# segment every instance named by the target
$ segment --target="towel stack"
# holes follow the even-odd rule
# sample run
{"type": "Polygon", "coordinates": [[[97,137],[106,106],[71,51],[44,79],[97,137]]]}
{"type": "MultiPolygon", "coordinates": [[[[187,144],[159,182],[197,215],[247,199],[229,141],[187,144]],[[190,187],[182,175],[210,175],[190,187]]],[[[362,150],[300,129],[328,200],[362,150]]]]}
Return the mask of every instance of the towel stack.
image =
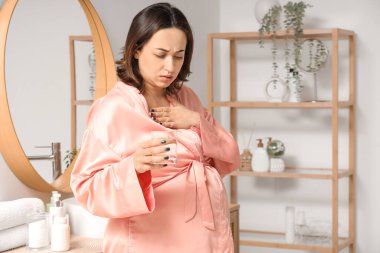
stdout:
{"type": "Polygon", "coordinates": [[[0,202],[0,252],[14,248],[26,245],[28,228],[27,223],[28,219],[28,215],[34,212],[44,210],[44,204],[41,199],[35,198],[24,198],[16,200],[0,202]]]}

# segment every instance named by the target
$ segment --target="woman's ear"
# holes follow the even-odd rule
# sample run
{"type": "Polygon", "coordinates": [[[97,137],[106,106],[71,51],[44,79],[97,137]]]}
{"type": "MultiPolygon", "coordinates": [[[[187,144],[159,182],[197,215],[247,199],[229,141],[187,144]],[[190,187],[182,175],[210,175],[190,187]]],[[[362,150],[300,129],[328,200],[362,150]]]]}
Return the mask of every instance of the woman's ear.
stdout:
{"type": "Polygon", "coordinates": [[[134,57],[137,61],[139,58],[140,51],[138,50],[134,53],[134,57]]]}

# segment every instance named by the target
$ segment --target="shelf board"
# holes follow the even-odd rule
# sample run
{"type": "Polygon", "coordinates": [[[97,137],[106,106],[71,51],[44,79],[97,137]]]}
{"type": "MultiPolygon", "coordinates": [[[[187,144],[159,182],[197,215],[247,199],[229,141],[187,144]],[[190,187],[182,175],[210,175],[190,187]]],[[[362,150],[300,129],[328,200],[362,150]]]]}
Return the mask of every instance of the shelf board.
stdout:
{"type": "MultiPolygon", "coordinates": [[[[349,36],[353,36],[355,33],[352,31],[336,28],[331,28],[327,29],[304,29],[302,37],[305,38],[331,38],[333,33],[337,31],[339,38],[343,39],[347,39],[349,36]]],[[[267,39],[271,39],[271,34],[264,34],[262,37],[259,32],[232,32],[228,33],[213,33],[209,34],[209,38],[215,39],[238,40],[259,40],[260,38],[267,39]]],[[[293,36],[292,32],[288,33],[285,31],[276,31],[276,38],[281,38],[293,36]]]]}
{"type": "Polygon", "coordinates": [[[91,104],[95,101],[93,100],[76,100],[75,103],[75,105],[93,105],[91,104]]]}
{"type": "MultiPolygon", "coordinates": [[[[334,104],[332,101],[305,102],[276,102],[256,101],[220,101],[216,102],[210,102],[209,105],[211,107],[225,107],[246,108],[333,108],[334,104]]],[[[338,108],[348,108],[354,104],[349,101],[338,101],[338,108]]]]}
{"type": "MultiPolygon", "coordinates": [[[[240,230],[240,245],[261,247],[274,248],[288,249],[297,250],[303,250],[315,252],[332,253],[333,249],[330,241],[318,241],[318,238],[309,236],[302,239],[296,239],[296,242],[292,244],[286,243],[284,233],[276,232],[259,231],[247,230],[240,230]]],[[[348,238],[339,238],[339,251],[349,246],[354,242],[348,238]]]]}
{"type": "MultiPolygon", "coordinates": [[[[242,171],[236,170],[228,175],[235,176],[246,176],[256,177],[279,178],[296,178],[313,179],[330,180],[334,178],[332,169],[324,168],[304,168],[288,167],[282,172],[264,172],[242,171]]],[[[354,174],[347,169],[338,170],[337,178],[341,178],[348,177],[354,174]]]]}

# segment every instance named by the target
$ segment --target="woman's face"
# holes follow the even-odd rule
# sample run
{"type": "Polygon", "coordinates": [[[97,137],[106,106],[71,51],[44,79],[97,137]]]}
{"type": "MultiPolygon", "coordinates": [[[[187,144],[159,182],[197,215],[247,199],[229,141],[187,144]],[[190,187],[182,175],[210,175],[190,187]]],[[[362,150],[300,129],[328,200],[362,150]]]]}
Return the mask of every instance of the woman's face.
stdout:
{"type": "Polygon", "coordinates": [[[135,58],[138,59],[138,64],[140,72],[143,78],[146,88],[155,89],[163,89],[169,86],[176,78],[180,71],[184,61],[185,50],[187,41],[185,33],[177,28],[168,28],[157,31],[152,37],[144,46],[144,47],[135,54],[135,58]]]}

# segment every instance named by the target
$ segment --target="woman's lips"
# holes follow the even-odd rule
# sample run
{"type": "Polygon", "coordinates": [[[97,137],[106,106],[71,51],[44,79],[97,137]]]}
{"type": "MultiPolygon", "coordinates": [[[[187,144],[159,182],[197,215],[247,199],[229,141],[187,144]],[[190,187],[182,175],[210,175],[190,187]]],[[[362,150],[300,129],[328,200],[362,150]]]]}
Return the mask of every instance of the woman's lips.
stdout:
{"type": "Polygon", "coordinates": [[[162,76],[160,76],[160,79],[163,81],[167,81],[165,82],[170,81],[173,79],[173,76],[166,75],[168,76],[164,75],[162,76]]]}

